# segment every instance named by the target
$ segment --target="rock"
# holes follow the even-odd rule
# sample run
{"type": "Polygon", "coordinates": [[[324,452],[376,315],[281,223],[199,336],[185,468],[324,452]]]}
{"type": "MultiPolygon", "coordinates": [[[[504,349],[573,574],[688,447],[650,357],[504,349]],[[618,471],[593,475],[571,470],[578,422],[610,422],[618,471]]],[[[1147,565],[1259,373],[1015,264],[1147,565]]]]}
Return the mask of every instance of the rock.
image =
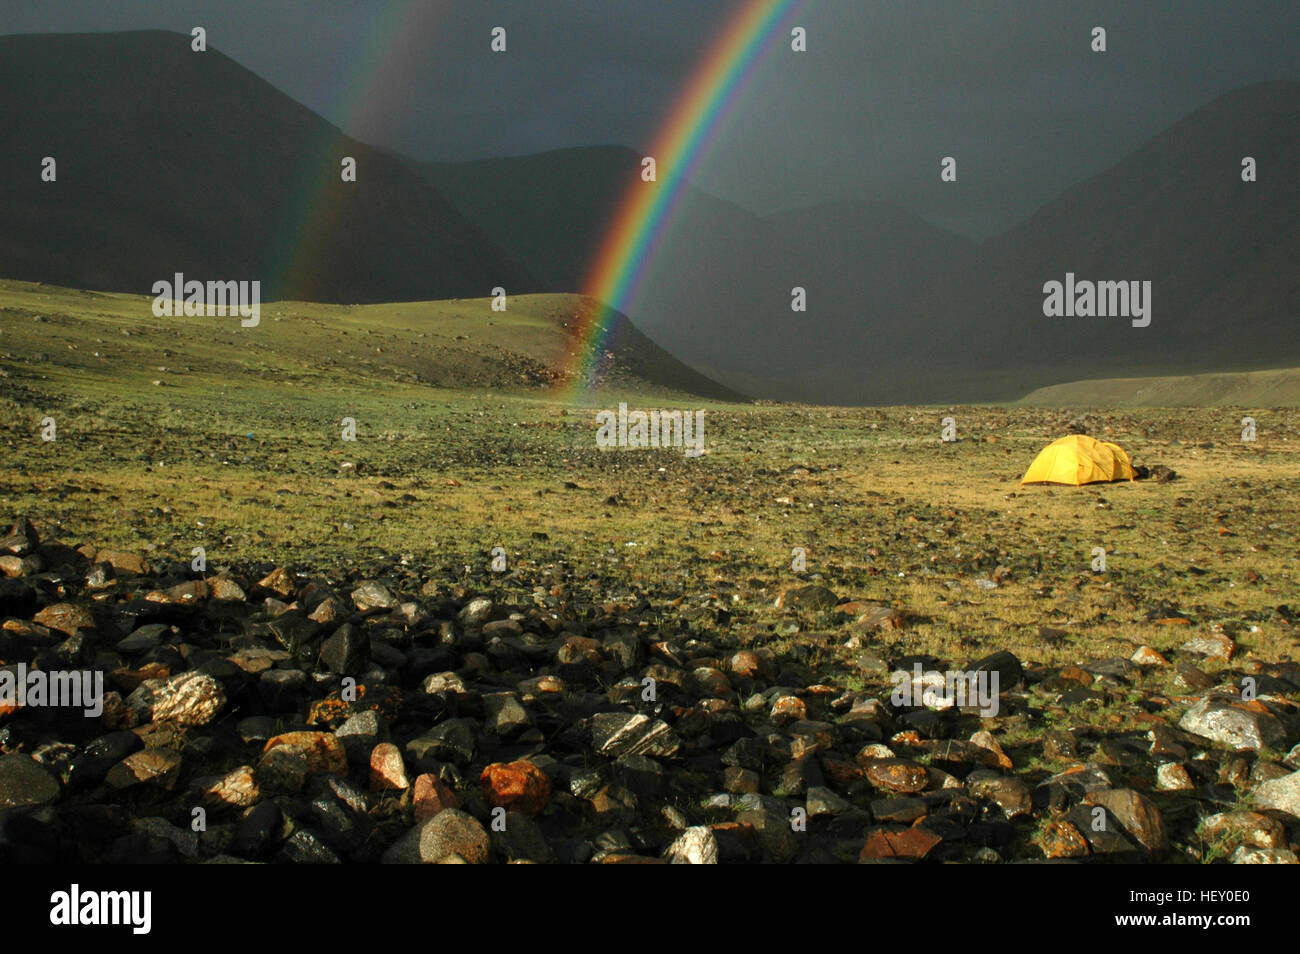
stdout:
{"type": "Polygon", "coordinates": [[[1211,815],[1203,821],[1201,831],[1202,837],[1207,840],[1224,840],[1235,845],[1245,845],[1257,848],[1286,848],[1288,843],[1286,827],[1279,821],[1257,812],[1247,811],[1235,811],[1211,815]]]}
{"type": "Polygon", "coordinates": [[[1300,821],[1300,770],[1281,777],[1262,782],[1255,787],[1252,793],[1253,805],[1258,809],[1279,811],[1300,821]]]}
{"type": "Polygon", "coordinates": [[[1020,684],[1023,680],[1023,668],[1018,658],[1009,651],[1000,651],[970,664],[967,668],[973,672],[979,672],[986,671],[999,674],[996,688],[997,695],[1003,693],[1020,684]]]}
{"type": "Polygon", "coordinates": [[[725,791],[739,794],[759,792],[761,783],[761,777],[758,772],[736,766],[728,766],[724,771],[723,779],[725,791]]]}
{"type": "Polygon", "coordinates": [[[414,782],[413,803],[416,821],[420,821],[433,816],[448,808],[460,808],[462,804],[461,798],[437,776],[427,773],[418,776],[414,782]]]}
{"type": "Polygon", "coordinates": [[[1168,659],[1161,653],[1149,646],[1143,645],[1136,650],[1130,660],[1135,664],[1142,667],[1155,666],[1164,666],[1169,664],[1168,659]]]}
{"type": "Polygon", "coordinates": [[[554,860],[546,836],[536,822],[527,816],[516,812],[508,812],[505,817],[503,829],[493,829],[489,834],[492,850],[497,858],[509,864],[521,863],[544,864],[554,860]]]}
{"type": "Polygon", "coordinates": [[[385,742],[375,746],[371,753],[369,763],[370,772],[369,787],[372,792],[402,791],[410,787],[400,749],[395,745],[385,742]]]}
{"type": "Polygon", "coordinates": [[[1131,836],[1153,854],[1161,852],[1166,844],[1163,822],[1160,812],[1147,797],[1131,789],[1114,789],[1090,792],[1083,797],[1084,804],[1103,807],[1131,836]]]}
{"type": "Polygon", "coordinates": [[[182,760],[181,752],[168,748],[152,748],[139,751],[125,758],[108,772],[106,783],[114,789],[130,788],[143,783],[148,783],[169,791],[173,788],[179,776],[182,760]]]}
{"type": "Polygon", "coordinates": [[[867,607],[856,620],[857,628],[866,632],[879,631],[883,632],[903,629],[904,619],[902,613],[895,608],[884,605],[867,607]]]}
{"type": "Polygon", "coordinates": [[[39,572],[41,568],[41,560],[35,556],[21,557],[6,554],[0,557],[0,573],[12,578],[26,576],[39,572]]]}
{"type": "Polygon", "coordinates": [[[140,555],[125,552],[106,549],[101,549],[96,554],[93,560],[94,563],[109,563],[118,574],[137,575],[144,575],[149,570],[145,561],[140,555]]]}
{"type": "Polygon", "coordinates": [[[507,740],[515,738],[518,734],[530,725],[530,717],[517,695],[511,692],[491,693],[482,696],[487,729],[498,737],[507,740]]]}
{"type": "Polygon", "coordinates": [[[231,848],[238,854],[248,858],[257,859],[267,853],[281,827],[282,815],[276,803],[268,799],[259,802],[246,812],[237,826],[231,848]]]}
{"type": "MultiPolygon", "coordinates": [[[[791,860],[798,854],[799,848],[798,836],[792,831],[789,814],[772,808],[762,808],[755,810],[745,810],[736,815],[736,822],[751,829],[767,861],[785,863],[791,860]]],[[[717,826],[710,826],[718,839],[720,859],[725,860],[723,843],[717,826]]]]}
{"type": "Polygon", "coordinates": [[[1283,747],[1286,740],[1285,730],[1280,721],[1258,702],[1246,703],[1233,703],[1211,696],[1205,696],[1189,708],[1177,725],[1184,730],[1235,749],[1246,748],[1257,750],[1264,747],[1283,747]]]}
{"type": "Polygon", "coordinates": [[[805,808],[810,818],[837,815],[851,810],[852,806],[848,801],[840,796],[831,789],[824,786],[810,786],[807,791],[805,803],[805,808]]]}
{"type": "Polygon", "coordinates": [[[296,590],[296,585],[292,574],[284,566],[274,570],[256,584],[255,593],[262,596],[274,596],[286,601],[292,601],[296,590]]]}
{"type": "Polygon", "coordinates": [[[353,602],[359,611],[364,613],[376,610],[391,610],[397,608],[400,602],[386,586],[373,581],[367,581],[362,584],[350,594],[353,602]]]}
{"type": "Polygon", "coordinates": [[[783,694],[774,698],[768,717],[776,724],[780,726],[808,718],[805,703],[799,697],[788,694],[783,694]]]}
{"type": "Polygon", "coordinates": [[[347,767],[345,751],[339,739],[332,733],[316,731],[295,731],[275,736],[267,741],[264,747],[263,762],[267,762],[270,757],[280,758],[291,757],[302,762],[309,774],[330,773],[346,777],[347,767]]]}
{"type": "Polygon", "coordinates": [[[188,605],[207,600],[211,595],[211,589],[204,580],[194,580],[177,584],[160,591],[151,591],[145,599],[170,605],[188,605]]]}
{"type": "Polygon", "coordinates": [[[1152,726],[1147,735],[1151,742],[1148,753],[1153,756],[1160,756],[1177,760],[1184,760],[1188,758],[1188,751],[1182,740],[1192,738],[1183,733],[1179,732],[1161,721],[1152,726]]]}
{"type": "Polygon", "coordinates": [[[726,674],[714,667],[698,667],[692,671],[688,685],[695,694],[705,698],[725,698],[733,693],[732,687],[726,674]]]}
{"type": "Polygon", "coordinates": [[[1220,659],[1226,662],[1231,660],[1236,650],[1236,644],[1227,634],[1221,631],[1215,631],[1205,635],[1196,637],[1182,644],[1179,651],[1203,656],[1213,659],[1220,659]]]}
{"type": "Polygon", "coordinates": [[[1014,767],[1013,762],[990,732],[983,729],[974,733],[970,739],[970,743],[986,754],[981,759],[981,763],[987,767],[1011,771],[1014,767]]]}
{"type": "Polygon", "coordinates": [[[214,719],[226,703],[226,695],[220,683],[210,676],[196,672],[186,672],[173,677],[157,690],[151,709],[152,720],[156,722],[172,722],[185,726],[205,726],[214,719]]]}
{"type": "Polygon", "coordinates": [[[301,609],[293,608],[282,611],[272,620],[266,624],[266,628],[278,643],[291,654],[296,655],[307,645],[317,637],[320,627],[303,613],[301,609]]]}
{"type": "Polygon", "coordinates": [[[899,793],[913,793],[923,791],[929,783],[929,774],[924,766],[901,759],[876,759],[867,761],[864,766],[867,779],[876,787],[899,793]]]}
{"type": "Polygon", "coordinates": [[[973,797],[991,801],[998,805],[1006,818],[1011,819],[1022,815],[1027,816],[1032,812],[1032,800],[1029,788],[1022,780],[1012,777],[988,776],[969,779],[966,786],[973,797]]]}
{"type": "Polygon", "coordinates": [[[252,766],[244,765],[236,768],[220,778],[201,787],[200,794],[203,801],[210,805],[220,805],[239,808],[247,808],[257,803],[262,796],[252,766]]]}
{"type": "Polygon", "coordinates": [[[480,597],[471,600],[462,608],[458,615],[459,621],[466,626],[481,626],[492,618],[495,608],[492,600],[480,597]]]}
{"type": "Polygon", "coordinates": [[[350,716],[334,733],[343,745],[348,761],[357,764],[368,764],[376,743],[387,740],[388,734],[387,725],[377,711],[367,709],[350,716]]]}
{"type": "Polygon", "coordinates": [[[665,757],[675,756],[681,747],[681,741],[667,724],[639,713],[617,712],[606,712],[595,715],[591,721],[591,746],[598,754],[611,758],[635,754],[665,757]]]}
{"type": "Polygon", "coordinates": [[[807,585],[790,588],[782,592],[775,601],[775,608],[814,613],[829,611],[839,603],[839,597],[832,591],[819,585],[807,585]]]}
{"type": "Polygon", "coordinates": [[[471,723],[464,719],[448,719],[406,744],[406,755],[417,762],[430,758],[453,763],[463,768],[473,760],[476,749],[475,735],[471,723]]]}
{"type": "Polygon", "coordinates": [[[770,651],[741,650],[733,654],[727,662],[727,667],[734,675],[746,678],[757,678],[770,679],[775,677],[776,673],[775,663],[770,651]]]}
{"type": "Polygon", "coordinates": [[[326,843],[318,833],[308,828],[299,828],[285,842],[276,860],[294,864],[342,864],[342,861],[326,843]]]}
{"type": "Polygon", "coordinates": [[[1100,766],[1091,763],[1071,767],[1039,783],[1034,794],[1036,804],[1041,796],[1050,804],[1068,803],[1082,799],[1086,794],[1111,788],[1112,784],[1110,777],[1100,766]]]}
{"type": "Polygon", "coordinates": [[[1201,692],[1214,685],[1215,680],[1196,667],[1184,662],[1176,664],[1175,686],[1190,692],[1201,692]]]}
{"type": "Polygon", "coordinates": [[[335,596],[328,596],[313,608],[306,618],[324,627],[331,627],[346,620],[348,611],[344,603],[335,596]]]}
{"type": "Polygon", "coordinates": [[[718,845],[713,832],[709,827],[697,826],[687,829],[673,841],[663,853],[663,857],[673,864],[718,864],[718,845]]]}
{"type": "Polygon", "coordinates": [[[440,694],[462,695],[467,693],[467,689],[463,680],[455,672],[441,672],[431,674],[425,678],[421,686],[422,691],[428,694],[440,694]]]}
{"type": "Polygon", "coordinates": [[[32,622],[72,637],[81,629],[91,630],[95,628],[94,618],[86,608],[72,603],[63,602],[50,605],[35,614],[32,622]]]}
{"type": "Polygon", "coordinates": [[[27,755],[0,755],[0,810],[11,808],[46,804],[57,800],[61,791],[60,783],[45,767],[27,755]]]}
{"type": "Polygon", "coordinates": [[[921,860],[943,840],[940,836],[925,828],[919,827],[896,829],[882,827],[870,829],[860,854],[860,860],[897,859],[921,860]]]}
{"type": "Polygon", "coordinates": [[[319,667],[334,674],[357,676],[364,671],[370,660],[370,638],[348,623],[344,623],[331,635],[322,642],[318,662],[319,667]]]}
{"type": "Polygon", "coordinates": [[[1090,852],[1088,841],[1076,826],[1069,821],[1055,820],[1049,822],[1042,830],[1039,840],[1039,844],[1047,858],[1075,858],[1087,856],[1090,852]]]}
{"type": "Polygon", "coordinates": [[[1195,784],[1185,767],[1181,763],[1171,762],[1158,765],[1156,771],[1156,788],[1161,791],[1170,791],[1191,790],[1195,788],[1195,784]]]}
{"type": "Polygon", "coordinates": [[[1295,852],[1288,849],[1265,849],[1248,847],[1243,845],[1237,848],[1229,861],[1233,864],[1300,864],[1300,859],[1295,852]]]}
{"type": "Polygon", "coordinates": [[[214,600],[236,603],[244,603],[248,599],[244,590],[234,579],[221,576],[208,579],[210,598],[214,600]]]}
{"type": "Polygon", "coordinates": [[[502,807],[528,815],[535,816],[543,811],[551,795],[551,784],[549,778],[533,763],[525,761],[517,761],[509,763],[494,763],[487,766],[481,774],[480,781],[484,796],[492,807],[502,807]]]}
{"type": "Polygon", "coordinates": [[[145,653],[159,645],[165,636],[172,632],[172,627],[165,624],[148,624],[140,627],[119,642],[116,647],[117,651],[126,655],[136,655],[145,653]]]}
{"type": "Polygon", "coordinates": [[[1300,770],[1300,742],[1292,748],[1282,760],[1283,765],[1294,770],[1300,770]]]}
{"type": "Polygon", "coordinates": [[[198,854],[199,846],[199,837],[196,832],[180,829],[165,819],[157,816],[137,819],[132,822],[132,828],[137,832],[165,839],[173,845],[183,857],[192,858],[198,854]]]}
{"type": "Polygon", "coordinates": [[[258,693],[268,711],[279,713],[297,712],[299,703],[307,688],[308,682],[307,674],[298,669],[272,669],[263,672],[258,681],[258,693]]]}
{"type": "Polygon", "coordinates": [[[444,863],[461,861],[473,864],[484,864],[490,859],[490,839],[482,825],[470,815],[458,809],[447,808],[424,823],[420,829],[419,842],[419,856],[423,863],[444,863]]]}

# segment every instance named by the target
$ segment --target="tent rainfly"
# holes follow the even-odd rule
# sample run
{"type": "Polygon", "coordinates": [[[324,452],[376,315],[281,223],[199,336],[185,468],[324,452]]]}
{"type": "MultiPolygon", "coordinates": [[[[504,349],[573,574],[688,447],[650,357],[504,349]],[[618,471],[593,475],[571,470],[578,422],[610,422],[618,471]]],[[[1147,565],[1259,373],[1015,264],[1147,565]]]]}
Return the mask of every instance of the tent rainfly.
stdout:
{"type": "Polygon", "coordinates": [[[1136,479],[1136,473],[1125,451],[1114,443],[1100,441],[1085,435],[1071,435],[1055,441],[1042,450],[1021,480],[1020,484],[1043,483],[1056,483],[1077,486],[1089,483],[1136,479]]]}

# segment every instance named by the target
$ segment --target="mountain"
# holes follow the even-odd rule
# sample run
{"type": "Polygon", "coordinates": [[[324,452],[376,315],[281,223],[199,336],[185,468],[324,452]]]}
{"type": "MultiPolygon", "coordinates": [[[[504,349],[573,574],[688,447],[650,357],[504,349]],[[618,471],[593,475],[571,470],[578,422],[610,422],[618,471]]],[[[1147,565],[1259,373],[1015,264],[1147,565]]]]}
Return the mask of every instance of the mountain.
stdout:
{"type": "Polygon", "coordinates": [[[536,277],[540,291],[580,292],[606,230],[630,184],[640,173],[640,155],[622,146],[577,147],[525,156],[454,163],[424,163],[411,161],[411,166],[453,204],[457,210],[514,255],[536,277]]]}
{"type": "Polygon", "coordinates": [[[394,157],[346,137],[341,131],[218,51],[193,52],[187,35],[153,31],[109,34],[0,36],[0,204],[6,215],[0,242],[0,276],[100,289],[144,293],[177,271],[201,280],[262,280],[264,299],[287,297],[332,302],[364,302],[482,296],[498,285],[521,292],[536,284],[526,270],[454,210],[429,184],[394,157]],[[356,159],[357,180],[343,183],[340,162],[347,155],[356,159]],[[46,155],[57,160],[57,181],[43,183],[40,174],[46,155]]]}
{"type": "Polygon", "coordinates": [[[1107,171],[1068,190],[1021,225],[986,243],[952,275],[916,296],[884,335],[893,355],[888,374],[862,381],[853,401],[993,401],[1014,399],[1035,388],[1082,379],[1176,375],[1286,367],[1300,364],[1300,338],[1294,326],[1300,299],[1300,230],[1295,229],[1300,204],[1292,173],[1300,161],[1300,82],[1270,82],[1234,91],[1195,111],[1107,171]],[[1049,318],[1044,315],[1044,283],[1065,280],[1068,271],[1082,281],[1151,281],[1151,322],[1142,328],[1123,318],[1049,318]],[[1256,159],[1259,181],[1242,182],[1242,159],[1256,159]]]}
{"type": "MultiPolygon", "coordinates": [[[[873,326],[888,320],[918,289],[931,283],[972,252],[975,244],[885,202],[837,202],[760,217],[687,183],[656,246],[643,284],[629,310],[638,327],[682,360],[743,392],[778,398],[821,401],[848,400],[862,371],[849,367],[838,380],[822,374],[828,362],[850,354],[871,362],[873,326]],[[810,304],[805,314],[791,311],[792,288],[806,287],[810,304]]],[[[412,163],[463,214],[519,259],[547,290],[580,290],[628,189],[656,187],[640,182],[641,155],[628,148],[606,145],[471,163],[412,163]]]]}
{"type": "MultiPolygon", "coordinates": [[[[1289,176],[1300,158],[1300,83],[1272,81],[1228,93],[1169,128],[1113,168],[1066,191],[1022,224],[978,245],[884,202],[841,202],[759,218],[688,185],[659,241],[639,293],[626,309],[638,326],[665,348],[711,377],[756,396],[853,404],[1013,400],[1036,388],[1074,380],[1260,369],[1300,364],[1300,337],[1292,327],[1300,297],[1300,232],[1294,228],[1300,195],[1289,176]],[[1091,282],[1151,282],[1152,321],[1143,328],[1122,317],[1044,317],[1044,284],[1068,278],[1091,282]],[[806,288],[807,312],[791,311],[791,288],[806,288]],[[1241,181],[1244,156],[1257,162],[1258,182],[1241,181]]],[[[628,184],[638,185],[639,156],[630,150],[603,147],[480,163],[423,167],[424,174],[466,215],[537,274],[544,287],[577,289],[628,184]]]]}

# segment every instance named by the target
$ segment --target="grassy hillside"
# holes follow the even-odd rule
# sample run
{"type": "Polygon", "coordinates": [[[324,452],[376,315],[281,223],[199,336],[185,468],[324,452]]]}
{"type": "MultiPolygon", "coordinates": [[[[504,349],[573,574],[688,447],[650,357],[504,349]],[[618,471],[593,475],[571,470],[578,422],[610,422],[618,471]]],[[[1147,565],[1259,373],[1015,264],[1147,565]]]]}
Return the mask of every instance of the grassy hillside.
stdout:
{"type": "Polygon", "coordinates": [[[1037,389],[1022,399],[1019,403],[1032,406],[1153,407],[1215,407],[1222,406],[1289,407],[1300,406],[1300,369],[1288,369],[1235,373],[1220,373],[1183,376],[1116,378],[1078,381],[1037,389]]]}
{"type": "MultiPolygon", "coordinates": [[[[238,317],[154,317],[148,296],[86,291],[0,280],[0,363],[6,392],[35,387],[100,398],[136,392],[142,400],[199,407],[210,401],[252,395],[292,403],[351,394],[378,403],[423,399],[442,391],[472,389],[537,398],[570,382],[578,317],[600,306],[588,299],[562,295],[509,296],[505,312],[492,312],[490,298],[352,306],[283,301],[263,303],[259,326],[243,329],[238,317]]],[[[605,389],[673,396],[702,395],[725,400],[739,397],[683,366],[622,319],[611,337],[614,359],[603,382],[605,389]]]]}

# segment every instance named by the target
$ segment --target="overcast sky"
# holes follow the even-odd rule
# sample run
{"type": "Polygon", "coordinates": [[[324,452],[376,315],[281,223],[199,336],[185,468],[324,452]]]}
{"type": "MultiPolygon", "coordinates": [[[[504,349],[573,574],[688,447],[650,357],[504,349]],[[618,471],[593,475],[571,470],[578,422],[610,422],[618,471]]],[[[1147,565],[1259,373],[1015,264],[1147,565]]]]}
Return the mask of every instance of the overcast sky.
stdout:
{"type": "MultiPolygon", "coordinates": [[[[808,30],[808,52],[791,54],[787,36],[767,58],[695,178],[700,187],[759,212],[846,198],[890,199],[971,236],[984,237],[1014,223],[1079,179],[1101,171],[1179,118],[1230,89],[1267,79],[1296,79],[1300,5],[1296,0],[880,0],[807,0],[794,22],[808,30]],[[956,187],[939,184],[939,160],[949,154],[959,161],[956,187]],[[1107,53],[1090,52],[1092,27],[1107,28],[1107,53]]],[[[207,28],[210,43],[358,138],[421,158],[451,160],[518,154],[576,145],[615,143],[646,150],[689,76],[741,3],[736,0],[203,0],[169,3],[156,0],[0,0],[0,33],[207,28]],[[490,30],[499,25],[507,29],[507,53],[490,52],[490,30]]]]}

